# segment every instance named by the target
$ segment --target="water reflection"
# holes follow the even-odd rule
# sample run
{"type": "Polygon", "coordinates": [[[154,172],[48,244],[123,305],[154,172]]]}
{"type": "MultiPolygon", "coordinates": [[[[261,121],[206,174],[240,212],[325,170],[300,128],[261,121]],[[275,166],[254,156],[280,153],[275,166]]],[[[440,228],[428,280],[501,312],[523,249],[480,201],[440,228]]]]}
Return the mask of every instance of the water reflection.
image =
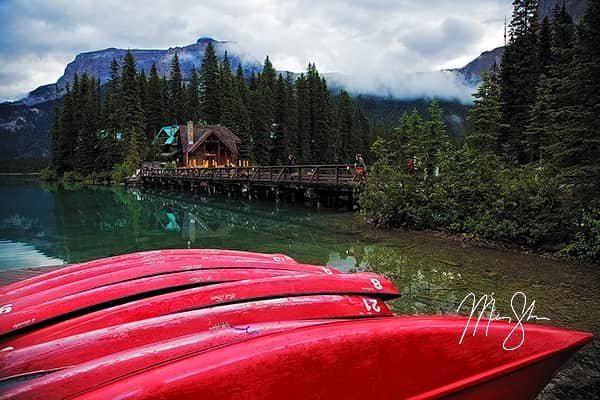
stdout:
{"type": "Polygon", "coordinates": [[[400,249],[384,245],[351,248],[351,253],[358,254],[352,257],[361,260],[353,270],[363,270],[378,273],[393,281],[400,290],[402,297],[390,303],[394,311],[401,314],[456,314],[456,306],[460,301],[464,289],[461,273],[445,269],[427,259],[420,259],[416,257],[412,257],[400,249]]]}
{"type": "Polygon", "coordinates": [[[62,263],[61,259],[54,250],[55,246],[56,228],[54,213],[54,202],[51,194],[41,189],[36,180],[31,177],[20,178],[10,177],[0,177],[0,234],[0,269],[25,267],[62,263]]]}
{"type": "Polygon", "coordinates": [[[304,262],[326,264],[331,251],[344,252],[349,242],[354,241],[354,234],[340,229],[340,221],[349,219],[349,214],[330,210],[267,202],[201,196],[197,194],[139,190],[120,187],[109,187],[73,185],[40,185],[35,181],[10,183],[2,186],[3,198],[9,199],[0,206],[0,239],[15,241],[30,244],[47,256],[72,262],[78,262],[117,254],[161,248],[226,248],[253,251],[286,253],[304,262]]]}
{"type": "Polygon", "coordinates": [[[0,271],[8,269],[55,265],[64,264],[63,260],[45,255],[34,246],[30,244],[20,242],[8,241],[0,241],[0,271]]]}

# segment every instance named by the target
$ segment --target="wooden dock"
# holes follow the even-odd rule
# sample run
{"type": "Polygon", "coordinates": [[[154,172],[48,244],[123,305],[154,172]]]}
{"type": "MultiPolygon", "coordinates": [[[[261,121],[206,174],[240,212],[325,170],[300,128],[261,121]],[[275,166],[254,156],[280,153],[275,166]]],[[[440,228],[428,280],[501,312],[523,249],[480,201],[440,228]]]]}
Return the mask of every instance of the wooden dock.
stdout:
{"type": "Polygon", "coordinates": [[[363,175],[356,172],[353,166],[345,165],[294,165],[287,166],[222,167],[214,168],[147,168],[141,171],[139,177],[141,184],[152,186],[168,186],[191,189],[202,188],[218,191],[233,191],[238,190],[244,193],[272,193],[275,197],[287,194],[310,198],[327,199],[344,197],[349,203],[353,203],[354,195],[360,186],[363,175]]]}

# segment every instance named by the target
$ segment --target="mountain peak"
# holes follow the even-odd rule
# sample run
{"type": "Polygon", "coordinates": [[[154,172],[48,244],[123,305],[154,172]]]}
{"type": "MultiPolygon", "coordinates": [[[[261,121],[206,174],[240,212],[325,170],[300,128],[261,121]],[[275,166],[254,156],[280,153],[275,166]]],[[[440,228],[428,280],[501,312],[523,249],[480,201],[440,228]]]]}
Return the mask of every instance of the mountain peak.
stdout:
{"type": "Polygon", "coordinates": [[[218,41],[210,37],[200,37],[196,42],[196,43],[205,44],[209,42],[214,43],[218,43],[218,41]]]}
{"type": "MultiPolygon", "coordinates": [[[[137,70],[143,70],[148,74],[151,69],[152,64],[156,64],[159,76],[169,76],[173,54],[178,52],[181,71],[185,80],[190,78],[192,68],[200,69],[204,56],[204,52],[207,44],[212,43],[218,58],[221,60],[227,50],[233,72],[242,61],[242,56],[238,54],[236,50],[230,47],[231,41],[219,41],[209,37],[200,37],[195,43],[180,47],[172,47],[168,49],[129,49],[135,58],[137,70]]],[[[128,50],[111,47],[101,50],[95,50],[79,53],[67,66],[64,73],[55,84],[44,85],[31,92],[26,98],[20,100],[21,104],[34,105],[62,96],[66,83],[72,82],[75,73],[80,76],[84,73],[94,76],[104,85],[110,78],[110,63],[114,58],[120,63],[128,50]],[[55,90],[58,85],[60,93],[56,94],[55,90]]],[[[261,69],[261,63],[257,60],[245,58],[242,66],[244,74],[249,76],[252,71],[261,69]]]]}

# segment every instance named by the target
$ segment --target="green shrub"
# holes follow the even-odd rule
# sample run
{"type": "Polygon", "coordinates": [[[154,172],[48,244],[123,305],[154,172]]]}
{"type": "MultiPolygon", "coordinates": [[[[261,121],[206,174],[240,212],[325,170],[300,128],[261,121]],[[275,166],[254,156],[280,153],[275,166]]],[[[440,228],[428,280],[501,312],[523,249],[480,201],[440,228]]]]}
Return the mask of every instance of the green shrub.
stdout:
{"type": "Polygon", "coordinates": [[[45,167],[47,168],[43,168],[40,172],[39,179],[44,182],[51,182],[58,181],[59,177],[56,170],[50,167],[45,167]]]}
{"type": "Polygon", "coordinates": [[[600,209],[585,210],[580,220],[576,225],[577,233],[576,233],[573,241],[567,245],[563,251],[567,254],[592,262],[600,262],[600,209]]]}
{"type": "Polygon", "coordinates": [[[115,164],[112,171],[112,179],[116,182],[120,182],[124,181],[126,177],[130,176],[133,171],[130,171],[126,164],[124,163],[118,163],[120,164],[115,164]]]}
{"type": "Polygon", "coordinates": [[[68,171],[63,174],[62,180],[65,182],[82,182],[83,178],[78,172],[74,171],[68,171]]]}

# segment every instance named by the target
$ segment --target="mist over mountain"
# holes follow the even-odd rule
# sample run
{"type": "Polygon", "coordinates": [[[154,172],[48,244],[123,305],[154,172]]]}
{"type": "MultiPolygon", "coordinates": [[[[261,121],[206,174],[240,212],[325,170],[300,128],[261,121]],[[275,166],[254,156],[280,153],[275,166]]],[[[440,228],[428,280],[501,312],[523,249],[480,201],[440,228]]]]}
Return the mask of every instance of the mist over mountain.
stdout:
{"type": "MultiPolygon", "coordinates": [[[[199,38],[196,43],[181,47],[173,47],[165,50],[157,49],[129,49],[136,61],[136,66],[138,71],[144,70],[148,76],[153,63],[155,62],[159,76],[168,76],[173,57],[177,52],[184,80],[189,79],[193,67],[198,70],[204,58],[204,53],[207,43],[211,42],[220,61],[222,60],[226,51],[233,71],[241,62],[245,76],[249,76],[252,71],[261,71],[261,62],[246,55],[238,45],[232,42],[215,40],[211,38],[199,38]]],[[[62,96],[66,83],[71,83],[76,73],[80,76],[84,73],[94,76],[104,85],[110,78],[110,63],[115,58],[120,64],[128,49],[107,48],[107,49],[88,52],[78,54],[73,61],[67,65],[63,74],[56,83],[40,86],[19,102],[26,105],[36,105],[62,96]],[[59,88],[58,97],[55,91],[55,87],[59,88]]]]}

